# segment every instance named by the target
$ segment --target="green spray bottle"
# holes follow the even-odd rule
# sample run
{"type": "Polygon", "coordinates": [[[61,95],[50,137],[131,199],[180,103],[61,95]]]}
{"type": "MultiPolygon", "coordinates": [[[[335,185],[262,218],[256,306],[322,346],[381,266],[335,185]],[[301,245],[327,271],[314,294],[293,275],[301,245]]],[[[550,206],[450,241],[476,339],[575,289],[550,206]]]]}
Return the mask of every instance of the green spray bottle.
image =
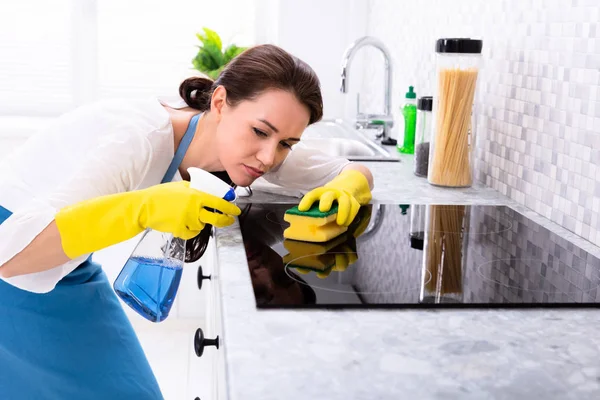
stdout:
{"type": "Polygon", "coordinates": [[[402,148],[398,142],[397,148],[400,153],[407,154],[414,154],[416,124],[417,106],[416,94],[413,86],[409,86],[409,90],[405,96],[405,103],[402,110],[404,121],[404,138],[402,148]]]}

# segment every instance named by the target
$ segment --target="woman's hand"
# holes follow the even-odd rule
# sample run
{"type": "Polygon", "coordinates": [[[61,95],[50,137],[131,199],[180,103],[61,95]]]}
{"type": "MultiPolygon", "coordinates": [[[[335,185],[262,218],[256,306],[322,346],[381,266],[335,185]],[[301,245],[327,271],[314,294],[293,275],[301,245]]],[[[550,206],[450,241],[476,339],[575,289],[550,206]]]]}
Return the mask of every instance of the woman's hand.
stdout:
{"type": "Polygon", "coordinates": [[[158,231],[171,233],[175,236],[186,240],[194,237],[201,232],[207,223],[217,227],[223,227],[231,225],[234,221],[233,216],[240,215],[241,211],[236,205],[220,198],[189,187],[190,183],[185,181],[162,184],[146,189],[144,195],[145,199],[141,203],[139,218],[140,225],[144,228],[150,228],[158,231]]]}
{"type": "Polygon", "coordinates": [[[306,211],[310,209],[314,202],[319,201],[319,211],[324,212],[329,211],[334,201],[338,202],[337,224],[343,226],[349,226],[356,216],[361,205],[368,204],[372,198],[369,182],[363,173],[352,169],[348,169],[343,171],[335,178],[324,186],[314,189],[305,195],[297,208],[301,211],[306,211]]]}

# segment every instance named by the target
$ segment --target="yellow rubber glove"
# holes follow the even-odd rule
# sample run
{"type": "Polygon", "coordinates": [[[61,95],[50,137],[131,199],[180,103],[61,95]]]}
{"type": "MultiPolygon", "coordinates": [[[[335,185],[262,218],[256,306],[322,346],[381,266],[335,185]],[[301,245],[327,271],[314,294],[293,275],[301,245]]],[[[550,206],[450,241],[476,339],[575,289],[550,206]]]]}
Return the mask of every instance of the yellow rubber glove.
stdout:
{"type": "Polygon", "coordinates": [[[104,196],[88,200],[63,208],[56,214],[55,220],[60,234],[64,253],[71,258],[96,251],[131,238],[149,228],[162,232],[171,233],[175,236],[187,240],[199,234],[206,224],[222,227],[232,224],[235,216],[240,215],[240,209],[235,205],[215,196],[190,188],[188,182],[183,181],[157,185],[146,189],[104,196]],[[219,211],[224,214],[208,211],[205,206],[219,211]]]}
{"type": "Polygon", "coordinates": [[[315,201],[319,200],[319,210],[323,212],[330,211],[333,201],[338,201],[338,212],[336,221],[338,225],[345,226],[349,226],[356,216],[361,205],[365,205],[369,203],[372,197],[367,178],[361,172],[354,170],[345,170],[335,178],[324,186],[315,189],[307,193],[300,202],[298,206],[299,211],[308,211],[315,201]]]}
{"type": "MultiPolygon", "coordinates": [[[[345,271],[349,266],[358,260],[358,255],[351,245],[345,243],[326,253],[306,257],[295,265],[293,260],[287,266],[294,269],[301,274],[307,274],[311,272],[315,272],[316,276],[321,279],[328,277],[332,271],[341,272],[345,271]],[[329,267],[324,268],[324,264],[329,267]]],[[[286,257],[290,259],[290,254],[284,257],[284,263],[286,257]]]]}
{"type": "Polygon", "coordinates": [[[286,239],[282,244],[290,252],[282,258],[286,267],[292,268],[302,274],[307,274],[313,271],[321,279],[326,278],[333,271],[343,272],[352,264],[356,262],[358,258],[356,247],[356,241],[353,235],[343,235],[325,243],[312,243],[286,239]]]}
{"type": "Polygon", "coordinates": [[[335,249],[335,261],[336,259],[335,265],[332,269],[335,271],[342,272],[346,270],[348,266],[354,263],[358,260],[358,256],[355,250],[353,250],[350,246],[346,245],[342,245],[335,249]]]}

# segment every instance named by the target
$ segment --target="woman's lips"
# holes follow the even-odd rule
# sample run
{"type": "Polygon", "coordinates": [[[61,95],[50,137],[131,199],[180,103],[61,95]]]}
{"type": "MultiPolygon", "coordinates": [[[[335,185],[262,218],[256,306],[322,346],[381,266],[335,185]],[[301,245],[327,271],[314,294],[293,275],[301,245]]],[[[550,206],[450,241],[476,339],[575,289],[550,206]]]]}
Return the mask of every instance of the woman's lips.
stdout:
{"type": "Polygon", "coordinates": [[[243,165],[247,173],[251,176],[255,178],[257,178],[263,175],[264,173],[263,171],[250,167],[246,165],[243,165]]]}

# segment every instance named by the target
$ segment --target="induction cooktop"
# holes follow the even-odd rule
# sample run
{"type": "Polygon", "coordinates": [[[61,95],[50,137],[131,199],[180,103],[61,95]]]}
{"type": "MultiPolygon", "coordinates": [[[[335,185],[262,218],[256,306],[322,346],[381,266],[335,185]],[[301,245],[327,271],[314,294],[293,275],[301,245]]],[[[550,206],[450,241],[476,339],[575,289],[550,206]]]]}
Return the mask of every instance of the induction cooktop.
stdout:
{"type": "Polygon", "coordinates": [[[599,307],[600,260],[507,206],[461,205],[381,204],[364,205],[346,232],[326,243],[313,243],[284,239],[283,232],[289,225],[284,219],[284,212],[296,204],[247,204],[239,219],[257,308],[422,308],[476,307],[487,308],[512,307],[599,307]]]}

